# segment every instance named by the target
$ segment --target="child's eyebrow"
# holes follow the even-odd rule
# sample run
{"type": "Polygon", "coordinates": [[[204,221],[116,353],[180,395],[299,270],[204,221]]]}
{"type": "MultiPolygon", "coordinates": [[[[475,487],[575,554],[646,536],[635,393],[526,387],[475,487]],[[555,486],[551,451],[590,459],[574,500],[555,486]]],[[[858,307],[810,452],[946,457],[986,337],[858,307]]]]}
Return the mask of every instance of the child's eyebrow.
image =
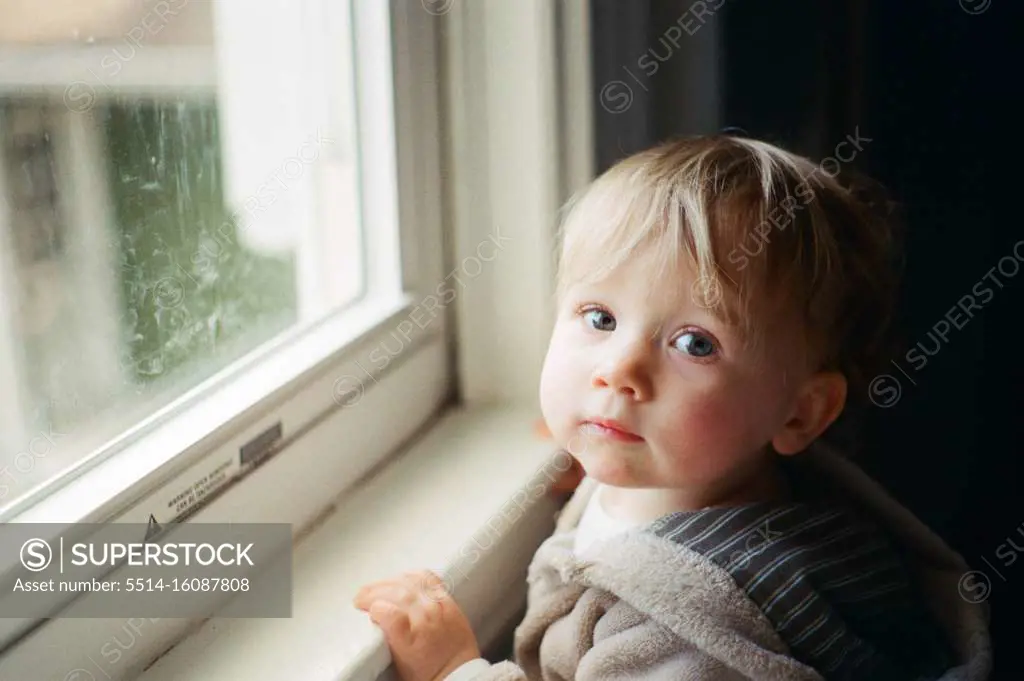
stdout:
{"type": "Polygon", "coordinates": [[[679,308],[672,314],[668,320],[660,322],[651,335],[652,340],[663,333],[667,326],[677,327],[681,324],[686,325],[694,324],[706,326],[717,335],[726,334],[729,339],[738,337],[741,329],[713,309],[702,309],[695,306],[690,308],[679,308]]]}
{"type": "Polygon", "coordinates": [[[707,313],[726,329],[733,333],[739,333],[741,330],[741,326],[738,322],[740,315],[739,311],[731,303],[725,303],[723,308],[714,308],[706,311],[707,313]]]}

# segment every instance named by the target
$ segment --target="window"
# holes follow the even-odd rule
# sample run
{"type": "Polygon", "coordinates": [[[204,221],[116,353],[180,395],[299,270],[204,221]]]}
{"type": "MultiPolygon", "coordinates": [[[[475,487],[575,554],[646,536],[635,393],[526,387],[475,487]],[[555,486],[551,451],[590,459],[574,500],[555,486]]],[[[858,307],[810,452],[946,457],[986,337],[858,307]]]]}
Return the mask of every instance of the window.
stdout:
{"type": "MultiPolygon", "coordinates": [[[[279,484],[304,491],[278,497],[273,521],[302,523],[418,427],[446,398],[448,377],[443,315],[411,331],[402,324],[419,296],[442,281],[437,161],[436,78],[430,15],[370,0],[63,0],[45,3],[0,0],[0,432],[0,521],[98,521],[121,519],[185,520],[200,509],[199,499],[182,494],[205,469],[219,470],[217,488],[203,491],[207,502],[228,491],[257,518],[260,506],[247,475],[272,454],[279,484]],[[416,390],[398,390],[398,370],[417,377],[416,390]],[[427,45],[418,55],[393,46],[427,45]],[[323,483],[302,488],[295,474],[323,483]],[[363,444],[340,446],[339,433],[363,444]],[[327,432],[335,446],[321,446],[327,432]]],[[[14,636],[20,625],[0,632],[0,648],[14,636]]]]}

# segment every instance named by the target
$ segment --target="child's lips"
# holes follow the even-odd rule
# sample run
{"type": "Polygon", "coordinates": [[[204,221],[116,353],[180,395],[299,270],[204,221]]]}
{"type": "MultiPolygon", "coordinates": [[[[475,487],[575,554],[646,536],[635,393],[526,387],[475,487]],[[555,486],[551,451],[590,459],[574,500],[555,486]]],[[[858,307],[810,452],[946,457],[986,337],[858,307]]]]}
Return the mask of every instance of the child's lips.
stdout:
{"type": "Polygon", "coordinates": [[[614,440],[622,442],[642,442],[643,438],[629,430],[626,426],[616,421],[608,419],[587,419],[581,422],[581,426],[586,430],[594,434],[614,440]]]}

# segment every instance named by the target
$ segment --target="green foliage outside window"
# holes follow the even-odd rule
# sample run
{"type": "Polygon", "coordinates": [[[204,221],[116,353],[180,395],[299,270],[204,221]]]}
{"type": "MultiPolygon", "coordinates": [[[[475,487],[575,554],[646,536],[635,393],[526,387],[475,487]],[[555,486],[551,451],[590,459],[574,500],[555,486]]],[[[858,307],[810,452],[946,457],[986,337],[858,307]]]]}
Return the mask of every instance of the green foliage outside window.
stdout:
{"type": "Polygon", "coordinates": [[[125,307],[123,319],[127,353],[122,362],[140,382],[152,382],[198,360],[207,374],[296,322],[294,258],[265,256],[248,251],[238,237],[239,223],[228,211],[224,203],[217,110],[213,101],[150,102],[130,101],[112,103],[102,114],[109,161],[108,176],[119,250],[121,291],[125,307]]]}

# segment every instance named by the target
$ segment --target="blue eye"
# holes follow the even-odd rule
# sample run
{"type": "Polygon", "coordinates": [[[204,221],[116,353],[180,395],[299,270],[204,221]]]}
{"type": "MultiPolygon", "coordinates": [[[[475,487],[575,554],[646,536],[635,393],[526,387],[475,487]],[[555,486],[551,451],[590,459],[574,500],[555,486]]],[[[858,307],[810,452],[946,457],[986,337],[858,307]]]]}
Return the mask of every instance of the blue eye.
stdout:
{"type": "Polygon", "coordinates": [[[711,355],[715,352],[715,346],[713,341],[705,335],[694,332],[686,332],[678,337],[674,342],[674,346],[681,351],[694,357],[701,358],[707,357],[711,355]]]}
{"type": "Polygon", "coordinates": [[[598,309],[592,309],[584,312],[584,317],[593,328],[597,330],[608,331],[614,330],[615,326],[615,321],[614,317],[605,311],[598,309]]]}

